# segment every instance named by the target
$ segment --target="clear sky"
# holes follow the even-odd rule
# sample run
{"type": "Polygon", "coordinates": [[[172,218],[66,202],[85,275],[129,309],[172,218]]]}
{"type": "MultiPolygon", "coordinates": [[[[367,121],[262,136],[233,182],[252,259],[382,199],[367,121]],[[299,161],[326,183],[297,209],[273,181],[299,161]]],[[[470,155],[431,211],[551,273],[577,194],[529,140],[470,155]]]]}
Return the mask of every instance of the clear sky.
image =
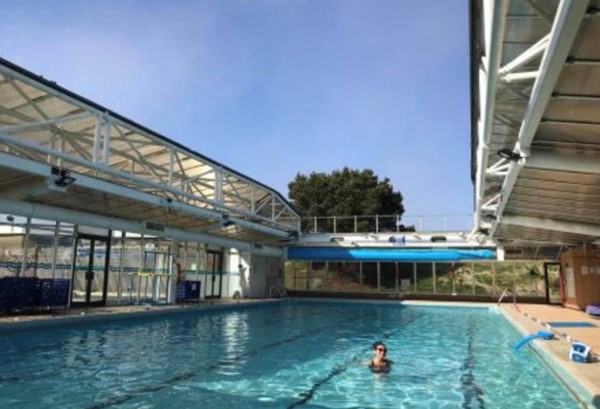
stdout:
{"type": "Polygon", "coordinates": [[[0,0],[0,52],[1,56],[263,183],[287,196],[287,185],[298,173],[327,172],[347,166],[356,169],[372,168],[381,178],[388,177],[396,190],[402,191],[407,215],[472,213],[473,189],[469,173],[470,161],[468,0],[123,0],[119,1],[97,0],[0,0]]]}

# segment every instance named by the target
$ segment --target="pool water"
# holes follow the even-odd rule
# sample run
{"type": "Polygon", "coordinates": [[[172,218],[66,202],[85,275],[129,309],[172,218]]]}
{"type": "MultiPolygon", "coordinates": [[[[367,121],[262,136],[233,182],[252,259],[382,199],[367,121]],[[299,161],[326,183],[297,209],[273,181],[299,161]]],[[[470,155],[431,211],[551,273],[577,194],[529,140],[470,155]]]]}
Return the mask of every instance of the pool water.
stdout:
{"type": "Polygon", "coordinates": [[[528,347],[515,354],[510,347],[522,337],[502,316],[487,308],[419,307],[385,303],[360,303],[301,301],[291,300],[280,305],[266,305],[123,321],[113,324],[89,324],[31,332],[4,334],[0,337],[1,364],[0,369],[0,408],[376,408],[554,408],[580,408],[577,404],[528,347]],[[390,374],[372,374],[365,365],[372,357],[371,344],[379,339],[388,345],[388,358],[396,362],[390,374]]]}

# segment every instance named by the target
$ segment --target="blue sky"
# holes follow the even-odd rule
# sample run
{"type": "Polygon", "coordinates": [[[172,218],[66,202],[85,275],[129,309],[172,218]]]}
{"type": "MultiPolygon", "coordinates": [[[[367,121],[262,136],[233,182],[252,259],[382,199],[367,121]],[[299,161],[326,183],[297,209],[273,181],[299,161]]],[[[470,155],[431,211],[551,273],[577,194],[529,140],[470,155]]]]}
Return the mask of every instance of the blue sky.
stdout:
{"type": "Polygon", "coordinates": [[[396,190],[403,192],[406,214],[471,214],[474,190],[469,175],[470,158],[468,12],[467,0],[197,0],[61,1],[3,0],[0,4],[0,53],[3,57],[270,186],[287,196],[287,185],[297,173],[328,172],[346,166],[357,169],[372,168],[381,178],[388,177],[396,190]]]}

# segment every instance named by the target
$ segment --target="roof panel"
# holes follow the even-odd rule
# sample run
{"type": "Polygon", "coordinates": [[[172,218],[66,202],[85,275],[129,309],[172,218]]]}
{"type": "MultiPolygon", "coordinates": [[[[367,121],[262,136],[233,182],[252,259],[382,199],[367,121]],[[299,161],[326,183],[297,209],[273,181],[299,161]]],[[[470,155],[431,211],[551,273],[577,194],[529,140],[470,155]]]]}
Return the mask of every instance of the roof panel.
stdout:
{"type": "MultiPolygon", "coordinates": [[[[506,82],[501,74],[492,85],[496,91],[491,140],[484,149],[488,169],[494,163],[500,170],[477,169],[479,163],[473,154],[472,165],[477,174],[476,183],[484,182],[476,191],[485,193],[479,203],[487,203],[485,210],[478,208],[480,220],[484,220],[482,213],[487,217],[494,238],[506,242],[532,243],[536,242],[580,244],[600,239],[600,172],[593,162],[600,163],[600,48],[597,43],[600,36],[600,19],[583,15],[586,11],[582,3],[571,2],[563,9],[569,16],[555,24],[556,30],[551,32],[551,20],[555,18],[558,1],[542,1],[511,0],[505,22],[505,32],[500,47],[502,58],[501,67],[546,35],[557,45],[564,41],[570,48],[551,47],[544,59],[552,64],[536,79],[506,82]],[[521,154],[520,166],[511,165],[508,159],[501,160],[497,153],[500,147],[521,154]],[[529,129],[522,126],[525,119],[535,124],[532,140],[518,140],[519,133],[529,129]],[[560,70],[562,61],[565,61],[555,84],[547,74],[556,66],[560,70]],[[573,166],[573,155],[580,155],[587,167],[573,166]],[[548,103],[541,92],[547,89],[552,93],[548,103]],[[541,123],[537,123],[536,115],[526,116],[539,111],[542,115],[541,123]],[[528,227],[511,225],[518,221],[527,221],[528,227]],[[500,202],[494,202],[494,197],[499,193],[500,202]],[[524,109],[523,103],[529,104],[528,111],[524,109]],[[535,86],[538,93],[531,93],[535,86]]],[[[480,138],[478,126],[486,107],[478,98],[487,93],[479,91],[481,63],[477,56],[487,55],[494,50],[485,50],[480,40],[487,29],[497,33],[500,26],[487,27],[482,15],[482,4],[471,1],[473,17],[471,70],[473,107],[473,151],[477,151],[480,138]]],[[[512,72],[538,71],[542,59],[540,54],[512,72]]],[[[481,221],[475,228],[486,231],[481,221]]],[[[599,5],[600,1],[594,0],[589,6],[599,5]]]]}

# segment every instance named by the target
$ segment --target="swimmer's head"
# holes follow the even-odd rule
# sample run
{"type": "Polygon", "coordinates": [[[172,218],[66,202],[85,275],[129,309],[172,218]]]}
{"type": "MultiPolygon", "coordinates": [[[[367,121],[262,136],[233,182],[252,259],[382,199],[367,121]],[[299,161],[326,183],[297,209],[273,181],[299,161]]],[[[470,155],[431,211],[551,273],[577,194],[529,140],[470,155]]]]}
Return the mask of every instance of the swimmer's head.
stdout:
{"type": "Polygon", "coordinates": [[[381,354],[385,355],[387,351],[387,349],[384,343],[380,341],[378,341],[372,344],[373,351],[374,350],[378,353],[383,353],[381,354]]]}

